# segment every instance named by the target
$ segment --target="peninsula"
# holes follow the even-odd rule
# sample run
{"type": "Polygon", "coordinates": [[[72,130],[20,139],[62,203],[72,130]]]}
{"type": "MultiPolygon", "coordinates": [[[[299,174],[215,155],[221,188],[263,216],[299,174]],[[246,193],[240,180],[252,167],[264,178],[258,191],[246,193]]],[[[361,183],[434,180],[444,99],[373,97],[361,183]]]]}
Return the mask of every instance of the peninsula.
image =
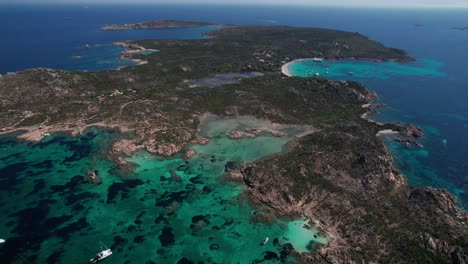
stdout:
{"type": "Polygon", "coordinates": [[[197,27],[214,25],[216,24],[201,22],[182,21],[172,20],[155,20],[151,21],[132,24],[114,25],[105,25],[101,27],[101,30],[108,31],[124,30],[133,29],[141,29],[164,28],[172,28],[193,27],[197,27]]]}
{"type": "MultiPolygon", "coordinates": [[[[170,156],[182,151],[189,144],[206,143],[209,139],[201,137],[198,130],[203,116],[208,112],[224,118],[249,116],[285,125],[305,125],[314,127],[313,132],[296,140],[289,152],[245,165],[232,171],[238,175],[237,180],[246,186],[253,202],[270,207],[278,216],[303,215],[329,238],[328,244],[319,247],[311,253],[296,253],[303,261],[314,263],[466,263],[468,243],[468,214],[456,206],[454,197],[445,190],[423,187],[414,188],[407,185],[405,178],[393,165],[392,158],[377,135],[379,131],[400,131],[408,134],[403,128],[392,124],[380,124],[363,118],[369,109],[361,106],[371,104],[377,95],[358,83],[350,81],[333,81],[320,78],[287,77],[281,73],[281,66],[296,59],[317,57],[330,59],[351,58],[403,61],[414,60],[402,50],[387,47],[360,34],[327,29],[286,27],[228,26],[209,33],[209,38],[197,40],[150,40],[132,41],[127,44],[160,51],[145,56],[134,52],[135,59],[144,59],[147,64],[110,71],[87,72],[34,69],[0,76],[0,123],[3,134],[21,131],[20,139],[39,142],[44,134],[56,131],[67,131],[76,135],[91,126],[109,127],[121,132],[121,138],[113,143],[107,156],[124,170],[130,166],[123,158],[142,148],[157,155],[170,156]],[[209,79],[232,73],[243,73],[240,81],[223,83],[218,77],[212,86],[209,79]]],[[[210,25],[206,23],[165,21],[102,28],[108,30],[210,25]]],[[[194,153],[186,153],[188,158],[194,153]]]]}

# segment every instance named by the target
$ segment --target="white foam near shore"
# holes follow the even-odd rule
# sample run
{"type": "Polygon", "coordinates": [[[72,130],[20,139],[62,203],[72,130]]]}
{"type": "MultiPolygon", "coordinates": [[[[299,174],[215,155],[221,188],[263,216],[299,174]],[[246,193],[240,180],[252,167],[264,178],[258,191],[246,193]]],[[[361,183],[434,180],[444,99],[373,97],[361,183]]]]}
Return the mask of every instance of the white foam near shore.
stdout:
{"type": "Polygon", "coordinates": [[[379,132],[375,135],[378,136],[393,134],[398,134],[398,131],[397,131],[390,129],[384,129],[386,130],[377,131],[379,132]]]}

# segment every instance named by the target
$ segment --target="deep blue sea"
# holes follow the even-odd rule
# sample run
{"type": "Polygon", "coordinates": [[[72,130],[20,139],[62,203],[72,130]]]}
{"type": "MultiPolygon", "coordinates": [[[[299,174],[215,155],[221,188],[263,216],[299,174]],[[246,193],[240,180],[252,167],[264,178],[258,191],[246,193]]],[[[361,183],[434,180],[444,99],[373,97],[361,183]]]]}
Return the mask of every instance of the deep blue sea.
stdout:
{"type": "Polygon", "coordinates": [[[73,5],[52,6],[0,5],[0,73],[23,70],[34,67],[99,70],[124,63],[116,60],[120,48],[110,46],[113,41],[152,38],[201,38],[203,32],[210,28],[143,30],[112,32],[99,31],[100,26],[107,24],[132,23],[156,19],[173,19],[242,24],[269,25],[284,25],[332,28],[362,33],[389,46],[405,49],[419,61],[428,60],[440,63],[439,70],[445,74],[437,77],[405,76],[394,76],[388,79],[369,78],[360,80],[368,87],[378,92],[381,101],[387,105],[375,118],[379,120],[409,122],[425,128],[426,135],[422,140],[424,149],[404,147],[388,140],[387,145],[395,157],[396,164],[408,177],[410,184],[418,186],[427,185],[446,188],[458,196],[461,204],[468,204],[468,31],[459,31],[451,28],[468,26],[468,9],[443,9],[439,10],[425,9],[375,9],[271,6],[240,6],[218,5],[214,6],[160,5],[125,5],[107,6],[91,5],[87,6],[73,5]],[[87,51],[83,44],[89,44],[93,47],[87,51]],[[104,57],[96,61],[96,53],[104,57]],[[82,56],[81,60],[73,59],[72,56],[82,56]]]}

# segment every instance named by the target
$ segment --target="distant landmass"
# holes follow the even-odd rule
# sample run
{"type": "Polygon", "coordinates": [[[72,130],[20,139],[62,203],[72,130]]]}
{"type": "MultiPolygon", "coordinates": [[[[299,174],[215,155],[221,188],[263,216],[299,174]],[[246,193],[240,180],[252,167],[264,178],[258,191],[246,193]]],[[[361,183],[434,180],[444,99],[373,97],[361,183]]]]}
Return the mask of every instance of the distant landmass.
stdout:
{"type": "Polygon", "coordinates": [[[452,29],[459,30],[468,30],[468,27],[455,27],[452,29]]]}
{"type": "Polygon", "coordinates": [[[182,21],[172,20],[155,20],[151,21],[132,24],[114,25],[105,25],[101,27],[101,30],[110,31],[122,30],[135,29],[140,29],[163,28],[168,28],[191,27],[195,27],[215,25],[215,24],[203,22],[182,21]]]}

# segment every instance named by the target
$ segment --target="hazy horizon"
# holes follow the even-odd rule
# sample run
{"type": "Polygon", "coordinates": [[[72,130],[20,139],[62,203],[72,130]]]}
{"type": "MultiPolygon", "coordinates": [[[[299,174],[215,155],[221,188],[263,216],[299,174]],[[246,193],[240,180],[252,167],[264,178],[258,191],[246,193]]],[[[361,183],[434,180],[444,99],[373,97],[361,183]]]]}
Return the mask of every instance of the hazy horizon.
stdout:
{"type": "Polygon", "coordinates": [[[101,0],[97,1],[87,0],[0,0],[0,4],[78,4],[94,5],[105,4],[204,4],[227,5],[281,5],[296,6],[300,5],[315,6],[344,7],[371,7],[394,8],[468,8],[468,0],[448,0],[444,1],[440,0],[392,0],[394,1],[382,0],[355,0],[351,1],[345,0],[328,0],[325,4],[323,1],[313,0],[291,0],[287,1],[281,0],[238,0],[235,4],[229,1],[213,0],[135,0],[101,0]]]}

